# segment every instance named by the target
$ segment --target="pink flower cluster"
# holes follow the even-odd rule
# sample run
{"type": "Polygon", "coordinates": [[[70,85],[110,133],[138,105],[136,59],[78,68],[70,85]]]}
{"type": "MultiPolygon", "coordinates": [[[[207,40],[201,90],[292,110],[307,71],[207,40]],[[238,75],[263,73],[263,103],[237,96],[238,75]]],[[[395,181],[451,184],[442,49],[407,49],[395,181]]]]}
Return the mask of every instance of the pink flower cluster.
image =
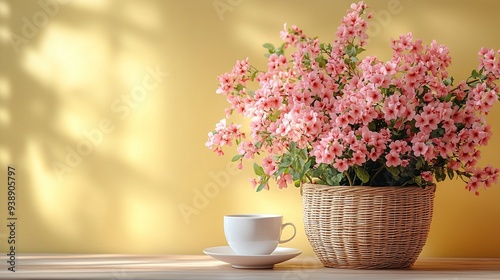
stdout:
{"type": "Polygon", "coordinates": [[[392,41],[392,59],[384,62],[373,56],[358,58],[366,43],[367,20],[371,17],[365,14],[366,5],[362,2],[352,5],[336,32],[337,39],[331,44],[321,44],[318,39],[308,37],[295,25],[280,32],[284,45],[270,54],[266,71],[258,71],[249,64],[248,59],[237,62],[233,70],[218,77],[220,86],[216,93],[226,96],[231,108],[226,109],[226,118],[235,112],[250,119],[251,138],[247,141],[238,124],[226,125],[225,119],[218,124],[214,132],[209,133],[208,147],[223,155],[221,148],[235,141],[239,144],[237,159],[249,159],[262,152],[268,154],[261,163],[262,173],[254,183],[268,188],[267,179],[274,177],[281,189],[294,181],[311,180],[314,170],[326,165],[348,177],[350,183],[355,182],[359,169],[369,174],[370,182],[358,177],[358,183],[371,184],[382,170],[396,178],[393,182],[408,182],[422,186],[434,184],[434,178],[440,181],[455,174],[467,182],[466,188],[477,194],[480,187],[488,187],[497,182],[499,170],[490,166],[483,169],[476,167],[481,154],[478,148],[487,144],[491,136],[491,127],[486,124],[485,117],[499,98],[495,82],[500,76],[500,52],[483,48],[479,53],[479,66],[468,79],[454,85],[446,69],[452,63],[448,48],[434,41],[427,46],[408,33],[392,41]],[[300,163],[309,169],[298,175],[293,175],[294,164],[288,165],[284,155],[291,152],[291,143],[295,148],[306,151],[306,158],[300,163]],[[257,90],[251,91],[248,87],[254,78],[258,83],[257,90]],[[294,49],[288,57],[284,53],[285,49],[294,49]]]}
{"type": "Polygon", "coordinates": [[[210,132],[208,135],[210,140],[205,144],[210,147],[214,145],[218,146],[213,150],[220,155],[224,155],[224,152],[222,151],[222,147],[227,146],[231,146],[233,142],[238,139],[241,139],[245,137],[244,133],[240,132],[240,125],[233,124],[227,125],[225,119],[222,119],[216,126],[215,132],[210,132]]]}

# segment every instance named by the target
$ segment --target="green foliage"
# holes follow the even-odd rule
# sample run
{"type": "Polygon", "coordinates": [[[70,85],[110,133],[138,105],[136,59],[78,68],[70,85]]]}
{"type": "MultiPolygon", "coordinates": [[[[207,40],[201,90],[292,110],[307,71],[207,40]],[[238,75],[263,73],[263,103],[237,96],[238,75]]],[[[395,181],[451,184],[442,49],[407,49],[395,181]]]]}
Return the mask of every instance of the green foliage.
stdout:
{"type": "Polygon", "coordinates": [[[367,183],[369,181],[370,177],[369,173],[364,169],[363,168],[356,165],[354,168],[356,176],[360,179],[363,184],[367,183]]]}
{"type": "Polygon", "coordinates": [[[269,57],[271,54],[275,54],[279,56],[279,55],[283,55],[284,53],[285,44],[284,43],[279,47],[276,48],[273,44],[269,43],[265,43],[264,45],[263,43],[263,47],[267,49],[268,51],[269,52],[265,54],[265,57],[269,57]]]}
{"type": "Polygon", "coordinates": [[[243,157],[243,155],[237,155],[233,156],[233,157],[231,161],[234,162],[241,160],[243,157]]]}

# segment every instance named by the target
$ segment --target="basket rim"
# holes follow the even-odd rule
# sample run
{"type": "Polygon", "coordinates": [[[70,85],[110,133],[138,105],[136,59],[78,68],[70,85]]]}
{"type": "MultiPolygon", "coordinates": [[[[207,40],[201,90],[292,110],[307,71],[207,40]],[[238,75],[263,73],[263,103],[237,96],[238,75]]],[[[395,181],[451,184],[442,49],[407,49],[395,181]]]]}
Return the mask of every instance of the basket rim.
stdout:
{"type": "Polygon", "coordinates": [[[383,188],[407,189],[416,188],[423,189],[430,188],[434,188],[437,186],[433,185],[424,187],[420,187],[415,185],[401,186],[361,186],[357,185],[353,186],[333,186],[321,184],[311,183],[303,183],[302,186],[305,186],[313,188],[339,188],[343,189],[360,188],[370,189],[383,188]]]}
{"type": "Polygon", "coordinates": [[[380,190],[384,189],[389,190],[401,190],[408,189],[406,190],[419,189],[425,190],[427,189],[436,190],[436,186],[434,185],[424,187],[420,187],[415,185],[405,186],[361,186],[357,185],[353,186],[334,186],[321,184],[311,183],[304,183],[303,182],[302,187],[314,189],[326,189],[349,190],[364,190],[362,189],[371,190],[380,190]]]}

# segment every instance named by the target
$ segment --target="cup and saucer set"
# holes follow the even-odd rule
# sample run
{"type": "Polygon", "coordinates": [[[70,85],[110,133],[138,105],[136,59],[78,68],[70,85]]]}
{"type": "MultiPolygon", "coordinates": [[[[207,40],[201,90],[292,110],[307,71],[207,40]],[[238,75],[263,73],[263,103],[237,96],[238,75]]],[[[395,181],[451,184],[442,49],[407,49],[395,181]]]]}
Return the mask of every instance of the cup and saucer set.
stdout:
{"type": "Polygon", "coordinates": [[[224,233],[229,246],[210,247],[203,250],[204,253],[218,260],[231,264],[233,268],[258,269],[264,269],[273,268],[275,264],[289,260],[302,253],[299,249],[283,247],[278,247],[278,244],[284,243],[293,239],[296,234],[296,229],[294,224],[290,223],[282,223],[283,215],[265,214],[245,214],[241,215],[228,215],[224,216],[224,233]],[[285,240],[281,240],[281,230],[288,226],[293,227],[293,235],[289,238],[285,240]]]}

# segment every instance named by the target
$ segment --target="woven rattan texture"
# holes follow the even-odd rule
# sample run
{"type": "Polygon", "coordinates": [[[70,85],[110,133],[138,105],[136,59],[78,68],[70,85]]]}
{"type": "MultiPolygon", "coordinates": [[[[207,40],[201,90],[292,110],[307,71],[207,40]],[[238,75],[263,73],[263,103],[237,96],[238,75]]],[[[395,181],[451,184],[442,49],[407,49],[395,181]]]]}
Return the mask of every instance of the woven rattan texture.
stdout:
{"type": "Polygon", "coordinates": [[[432,218],[433,204],[435,193],[435,187],[428,187],[424,189],[417,187],[338,187],[310,184],[304,184],[302,188],[303,196],[304,224],[307,237],[316,255],[326,267],[367,269],[386,268],[406,268],[413,265],[426,242],[432,218]]]}

